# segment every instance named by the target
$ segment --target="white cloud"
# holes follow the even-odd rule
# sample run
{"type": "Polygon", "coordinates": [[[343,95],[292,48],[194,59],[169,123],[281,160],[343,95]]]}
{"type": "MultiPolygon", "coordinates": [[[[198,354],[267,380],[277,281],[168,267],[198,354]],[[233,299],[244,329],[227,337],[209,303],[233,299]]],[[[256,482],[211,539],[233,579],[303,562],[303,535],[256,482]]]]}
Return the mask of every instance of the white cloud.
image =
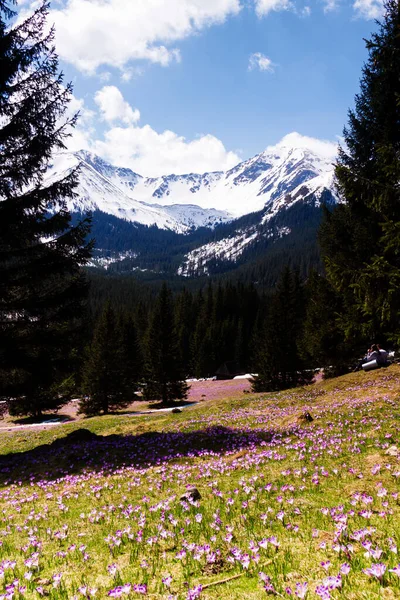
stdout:
{"type": "Polygon", "coordinates": [[[367,19],[375,19],[380,17],[383,13],[383,0],[355,0],[353,6],[354,9],[359,17],[367,19]]]}
{"type": "Polygon", "coordinates": [[[145,60],[165,66],[180,59],[180,51],[173,45],[187,37],[215,24],[222,23],[230,16],[238,14],[242,7],[241,0],[65,0],[60,8],[53,5],[49,19],[55,23],[57,48],[60,57],[76,66],[79,70],[92,74],[102,65],[108,65],[123,69],[130,60],[145,60]]]}
{"type": "Polygon", "coordinates": [[[297,132],[293,132],[283,137],[275,146],[270,146],[266,149],[269,151],[274,151],[274,149],[285,147],[304,148],[314,152],[319,155],[332,160],[336,159],[338,148],[338,142],[323,140],[302,135],[297,132]]]}
{"type": "Polygon", "coordinates": [[[274,72],[274,63],[268,57],[261,53],[257,52],[252,54],[249,59],[249,64],[248,69],[251,70],[258,69],[262,71],[274,72]]]}
{"type": "Polygon", "coordinates": [[[295,3],[291,0],[254,0],[256,13],[259,18],[266,16],[273,11],[277,12],[280,11],[290,11],[294,12],[297,16],[302,17],[309,17],[312,11],[310,6],[306,5],[301,8],[297,7],[295,3]]]}
{"type": "Polygon", "coordinates": [[[272,11],[276,11],[289,10],[293,9],[294,7],[293,3],[289,0],[255,0],[256,13],[258,17],[262,17],[266,15],[272,11]]]}
{"type": "Polygon", "coordinates": [[[85,110],[83,101],[74,99],[74,107],[81,110],[83,118],[78,124],[68,145],[69,149],[75,151],[81,149],[91,150],[116,166],[131,167],[134,171],[147,176],[156,176],[173,173],[180,174],[230,169],[242,160],[235,152],[228,151],[217,137],[209,134],[201,135],[191,141],[169,130],[159,133],[147,124],[139,127],[136,117],[140,111],[133,110],[125,100],[119,89],[113,86],[107,86],[95,94],[95,101],[99,107],[99,118],[109,124],[101,140],[94,130],[94,113],[85,110]]]}
{"type": "Polygon", "coordinates": [[[88,148],[90,144],[90,141],[95,132],[94,126],[95,112],[87,108],[83,99],[78,98],[72,94],[71,95],[65,114],[59,119],[59,125],[63,124],[67,118],[69,119],[79,113],[78,121],[75,127],[69,131],[70,135],[64,142],[70,151],[77,151],[83,148],[88,148]]]}
{"type": "Polygon", "coordinates": [[[332,12],[338,9],[339,5],[339,0],[323,0],[324,6],[324,12],[327,13],[332,12]]]}
{"type": "Polygon", "coordinates": [[[111,80],[112,74],[108,71],[104,71],[98,74],[98,76],[99,80],[105,83],[111,80]]]}
{"type": "Polygon", "coordinates": [[[119,121],[128,125],[137,122],[140,118],[140,112],[136,109],[132,109],[128,102],[125,101],[122,94],[118,88],[114,86],[105,86],[95,94],[95,101],[100,110],[102,119],[111,124],[119,121]]]}
{"type": "Polygon", "coordinates": [[[240,162],[240,157],[235,153],[226,150],[221,140],[210,134],[203,135],[193,140],[188,140],[169,130],[159,133],[149,125],[142,126],[114,127],[105,132],[104,140],[96,140],[92,145],[92,150],[115,165],[130,167],[135,171],[147,176],[158,176],[171,173],[182,174],[193,172],[200,173],[217,170],[227,170],[240,162]]]}
{"type": "Polygon", "coordinates": [[[131,79],[139,77],[143,75],[144,71],[145,70],[141,67],[127,67],[129,68],[125,68],[121,74],[121,81],[125,83],[127,83],[131,81],[131,79]]]}
{"type": "MultiPolygon", "coordinates": [[[[69,150],[76,151],[82,149],[90,150],[116,166],[128,167],[145,176],[159,176],[169,174],[201,173],[219,170],[229,170],[243,159],[235,152],[227,150],[221,140],[210,134],[202,134],[191,141],[170,130],[158,132],[148,124],[142,125],[132,121],[123,125],[113,125],[114,113],[108,113],[108,127],[101,139],[95,129],[96,113],[87,109],[83,100],[73,97],[69,109],[70,115],[79,110],[82,116],[68,144],[69,150]]],[[[297,148],[306,148],[327,159],[334,161],[337,155],[338,141],[322,140],[292,132],[282,138],[276,145],[267,147],[268,152],[284,147],[297,148]]],[[[102,92],[104,100],[108,93],[107,101],[114,95],[119,98],[134,112],[116,87],[118,94],[107,92],[107,86],[94,95],[97,99],[102,92]]],[[[104,102],[99,102],[99,118],[104,119],[104,102]]]]}

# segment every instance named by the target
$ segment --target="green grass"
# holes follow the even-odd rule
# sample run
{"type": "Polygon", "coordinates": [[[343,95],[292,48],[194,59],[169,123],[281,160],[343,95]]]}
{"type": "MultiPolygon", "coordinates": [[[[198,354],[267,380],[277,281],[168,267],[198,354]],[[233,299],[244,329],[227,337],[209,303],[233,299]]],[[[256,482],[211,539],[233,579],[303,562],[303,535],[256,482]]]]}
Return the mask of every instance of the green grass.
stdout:
{"type": "Polygon", "coordinates": [[[265,598],[269,593],[284,598],[301,597],[299,584],[308,583],[306,598],[383,599],[400,598],[400,577],[393,571],[400,561],[394,547],[400,546],[399,459],[386,453],[390,446],[400,446],[400,367],[396,366],[370,373],[359,373],[279,394],[250,395],[200,403],[177,415],[161,414],[138,417],[112,416],[88,419],[43,431],[21,430],[2,433],[0,446],[0,598],[13,588],[14,598],[106,598],[112,589],[123,598],[195,598],[216,599],[265,598]],[[99,437],[92,443],[69,443],[64,437],[83,426],[99,437]],[[179,500],[190,483],[197,487],[203,498],[196,504],[179,500]],[[377,562],[387,567],[381,578],[364,572],[377,562]],[[328,576],[337,577],[344,563],[351,569],[338,580],[324,581],[328,576]],[[298,417],[308,410],[315,420],[310,424],[298,417]],[[266,590],[260,572],[270,579],[270,591],[266,590]],[[142,588],[132,588],[136,584],[146,584],[148,593],[141,595],[142,588]],[[332,590],[320,588],[329,583],[341,586],[332,590]],[[161,580],[168,576],[173,578],[168,588],[161,580]],[[125,593],[116,586],[130,583],[125,593]]]}

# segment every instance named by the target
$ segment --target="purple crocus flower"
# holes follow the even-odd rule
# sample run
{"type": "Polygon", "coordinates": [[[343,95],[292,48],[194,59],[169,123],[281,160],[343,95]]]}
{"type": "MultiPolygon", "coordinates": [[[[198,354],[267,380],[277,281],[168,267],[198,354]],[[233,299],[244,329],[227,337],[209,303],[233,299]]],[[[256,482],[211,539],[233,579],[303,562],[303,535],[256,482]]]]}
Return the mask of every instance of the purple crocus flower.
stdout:
{"type": "Polygon", "coordinates": [[[318,596],[323,600],[330,600],[331,596],[329,589],[326,586],[322,585],[318,585],[315,591],[318,596]]]}
{"type": "Polygon", "coordinates": [[[392,569],[389,569],[389,571],[394,573],[400,577],[400,564],[397,565],[397,566],[392,569]]]}
{"type": "Polygon", "coordinates": [[[162,583],[167,587],[171,587],[170,586],[172,582],[172,578],[171,575],[168,575],[162,579],[162,583]]]}
{"type": "Polygon", "coordinates": [[[296,582],[295,594],[298,598],[303,599],[306,597],[308,588],[308,583],[306,582],[303,583],[299,582],[297,584],[296,582]]]}
{"type": "Polygon", "coordinates": [[[191,589],[189,589],[186,599],[187,600],[195,600],[199,598],[202,591],[202,585],[198,585],[191,589]]]}
{"type": "Polygon", "coordinates": [[[337,589],[341,587],[342,585],[342,580],[340,575],[338,576],[330,576],[324,579],[322,584],[330,590],[337,589]]]}
{"type": "Polygon", "coordinates": [[[344,563],[340,568],[340,572],[342,575],[346,575],[350,572],[351,568],[349,564],[348,563],[344,563]]]}
{"type": "Polygon", "coordinates": [[[375,564],[371,564],[373,565],[369,568],[364,569],[363,572],[370,576],[377,577],[375,578],[381,579],[385,573],[387,566],[381,563],[377,563],[375,564]]]}

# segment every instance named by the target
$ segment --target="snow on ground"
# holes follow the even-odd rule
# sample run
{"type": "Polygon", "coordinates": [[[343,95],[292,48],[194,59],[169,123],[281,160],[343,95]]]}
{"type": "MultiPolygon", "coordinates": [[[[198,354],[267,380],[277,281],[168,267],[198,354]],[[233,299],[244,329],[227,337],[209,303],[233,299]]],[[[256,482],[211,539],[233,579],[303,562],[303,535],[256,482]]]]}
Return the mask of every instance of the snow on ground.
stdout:
{"type": "Polygon", "coordinates": [[[258,237],[258,232],[250,233],[248,229],[233,237],[210,243],[202,246],[192,251],[186,255],[184,263],[178,268],[178,274],[184,276],[189,276],[194,272],[208,273],[207,262],[212,259],[219,259],[232,261],[236,261],[239,256],[243,253],[246,247],[258,237]]]}
{"type": "MultiPolygon", "coordinates": [[[[208,400],[239,396],[246,392],[251,390],[251,383],[247,380],[228,380],[218,381],[210,379],[204,380],[192,380],[190,383],[190,388],[187,400],[184,406],[189,406],[191,404],[208,400]]],[[[79,399],[75,398],[70,403],[66,405],[55,415],[44,415],[42,421],[38,423],[27,422],[23,419],[15,419],[13,422],[10,417],[0,420],[0,431],[9,431],[16,428],[21,429],[45,429],[83,419],[78,413],[79,405],[79,399]]],[[[169,412],[173,409],[153,409],[151,403],[139,401],[134,401],[124,413],[127,417],[158,413],[160,411],[169,412]]],[[[181,406],[178,401],[177,406],[181,406]]]]}

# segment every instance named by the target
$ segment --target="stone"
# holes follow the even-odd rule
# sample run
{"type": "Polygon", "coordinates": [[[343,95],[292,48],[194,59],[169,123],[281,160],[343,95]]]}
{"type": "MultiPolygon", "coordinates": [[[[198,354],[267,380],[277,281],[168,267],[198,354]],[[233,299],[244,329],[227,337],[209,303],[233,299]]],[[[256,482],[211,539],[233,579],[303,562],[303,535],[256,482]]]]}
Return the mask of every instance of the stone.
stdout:
{"type": "Polygon", "coordinates": [[[181,409],[177,407],[175,408],[171,411],[173,414],[177,414],[182,413],[182,409],[181,409]]]}
{"type": "Polygon", "coordinates": [[[192,501],[193,502],[201,499],[201,495],[198,489],[194,486],[188,486],[186,491],[180,498],[180,500],[192,501]]]}
{"type": "Polygon", "coordinates": [[[392,445],[385,451],[385,455],[391,456],[395,456],[395,457],[399,455],[399,450],[396,445],[392,445]]]}
{"type": "Polygon", "coordinates": [[[308,422],[313,422],[314,419],[313,418],[309,412],[305,412],[300,416],[300,420],[308,422]]]}

